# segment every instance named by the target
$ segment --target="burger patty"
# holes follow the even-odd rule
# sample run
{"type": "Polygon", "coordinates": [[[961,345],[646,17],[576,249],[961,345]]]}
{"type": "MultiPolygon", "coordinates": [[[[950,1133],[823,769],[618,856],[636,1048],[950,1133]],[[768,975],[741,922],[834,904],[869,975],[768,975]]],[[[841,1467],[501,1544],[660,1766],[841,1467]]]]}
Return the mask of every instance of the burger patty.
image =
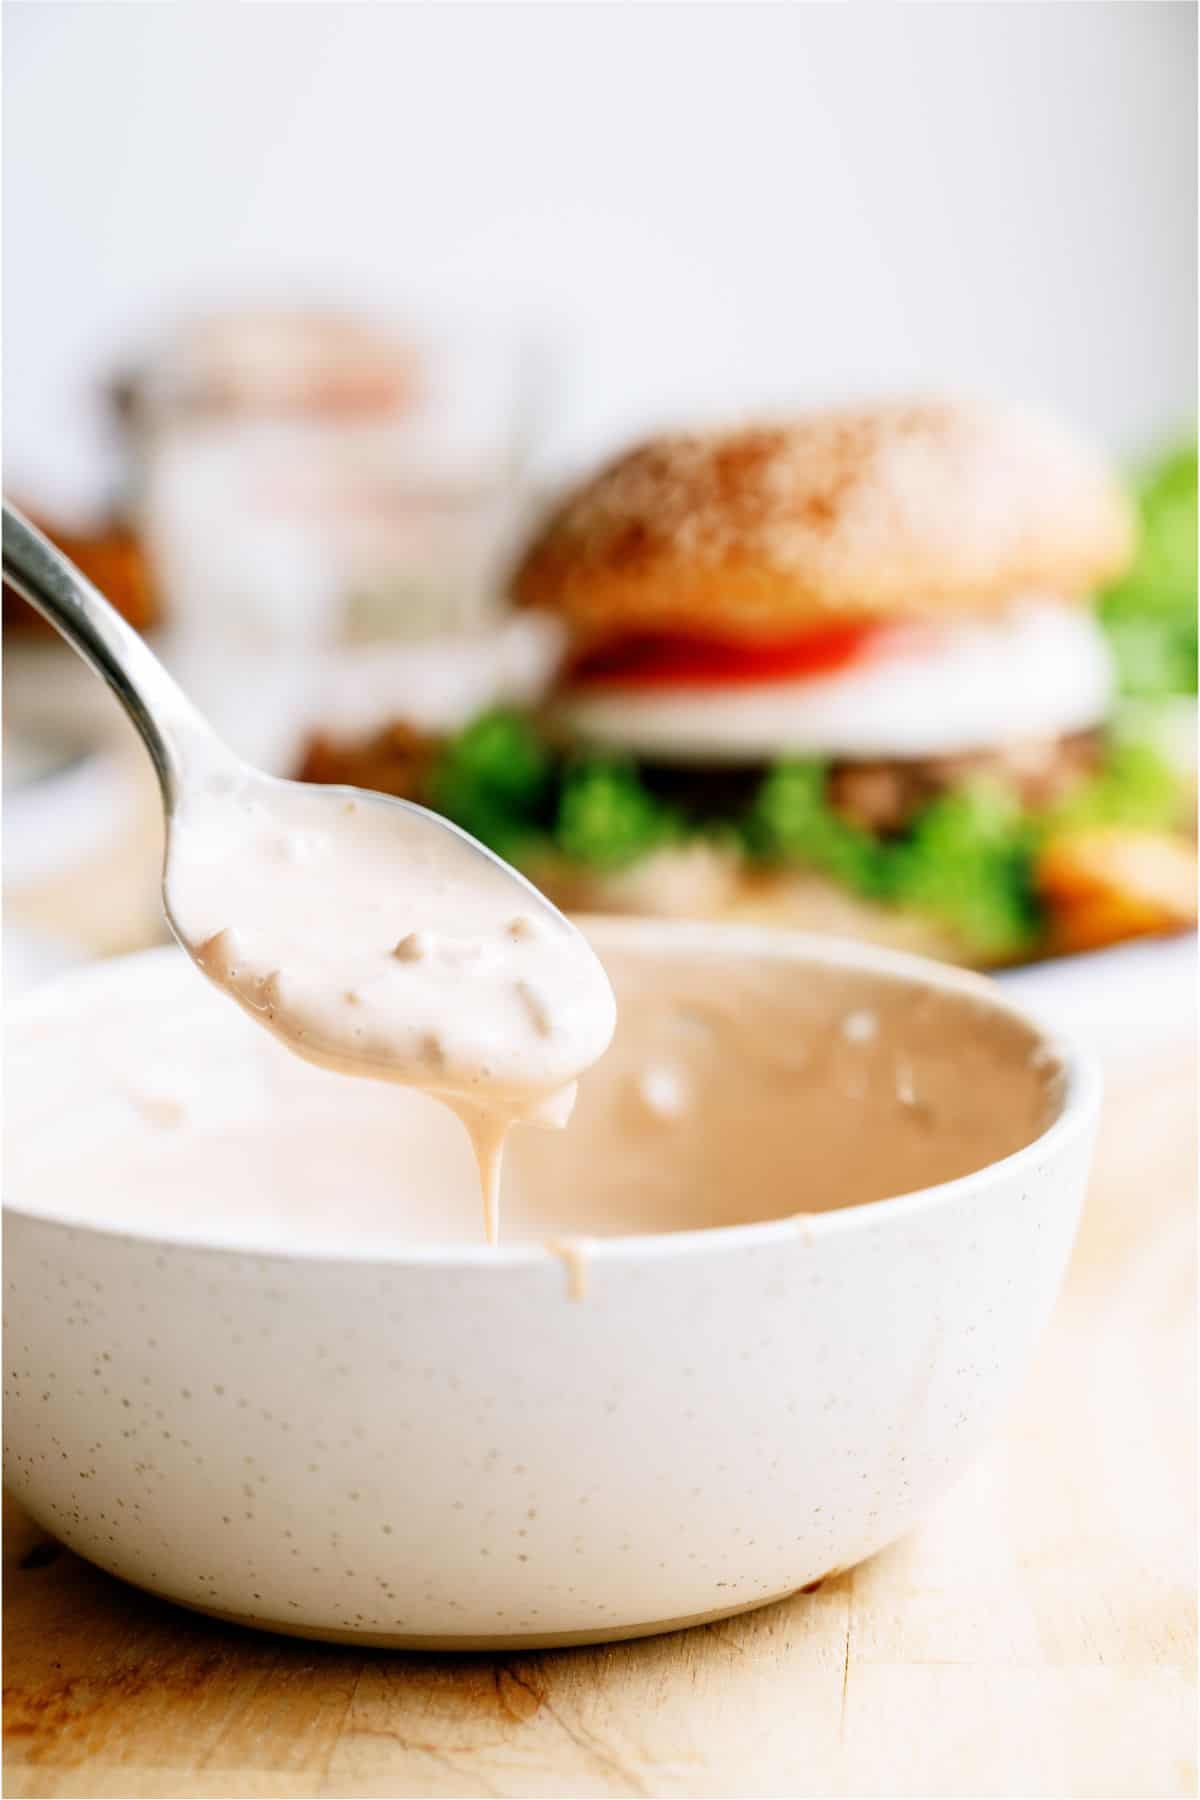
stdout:
{"type": "Polygon", "coordinates": [[[440,748],[439,740],[398,721],[367,738],[347,741],[319,732],[309,739],[295,779],[317,784],[354,786],[422,804],[426,803],[429,779],[440,748]]]}
{"type": "MultiPolygon", "coordinates": [[[[918,759],[836,760],[829,765],[827,796],[831,805],[846,821],[883,838],[901,834],[929,801],[976,778],[991,778],[1002,782],[1028,808],[1042,808],[1053,804],[1099,767],[1102,753],[1102,733],[1094,730],[1065,737],[974,753],[918,759]]],[[[771,765],[736,767],[660,765],[638,761],[638,771],[643,784],[661,800],[693,818],[736,817],[750,806],[771,765]]]]}
{"type": "MultiPolygon", "coordinates": [[[[831,805],[846,821],[882,838],[902,834],[921,810],[940,795],[981,777],[1000,781],[1030,810],[1051,806],[1099,769],[1104,735],[1098,729],[1049,740],[1021,743],[995,750],[919,759],[836,760],[829,765],[827,794],[831,805]]],[[[428,800],[430,776],[439,752],[438,740],[397,722],[365,740],[347,743],[320,734],[310,740],[297,778],[309,782],[355,785],[425,804],[428,800]]],[[[638,760],[637,769],[642,784],[662,802],[695,822],[737,818],[747,811],[771,766],[669,765],[638,760]]]]}
{"type": "Polygon", "coordinates": [[[993,778],[1015,793],[1024,807],[1031,810],[1051,807],[1098,770],[1102,759],[1103,733],[1096,729],[1059,738],[1013,745],[997,750],[915,760],[840,761],[832,765],[829,778],[829,802],[842,817],[881,837],[902,833],[924,806],[941,794],[979,778],[993,778]]]}

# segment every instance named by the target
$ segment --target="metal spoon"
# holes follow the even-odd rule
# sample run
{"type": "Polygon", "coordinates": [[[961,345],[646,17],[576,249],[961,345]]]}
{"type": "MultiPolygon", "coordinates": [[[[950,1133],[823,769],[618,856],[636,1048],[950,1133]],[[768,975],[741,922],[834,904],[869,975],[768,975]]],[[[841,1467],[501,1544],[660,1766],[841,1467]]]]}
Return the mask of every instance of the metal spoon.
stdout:
{"type": "MultiPolygon", "coordinates": [[[[185,887],[186,864],[196,852],[196,833],[179,828],[181,815],[219,817],[222,809],[257,801],[277,809],[302,794],[309,814],[315,807],[334,841],[349,812],[381,808],[395,821],[398,809],[407,817],[401,838],[405,859],[446,847],[448,835],[462,853],[478,857],[478,879],[495,890],[498,879],[510,887],[513,912],[534,915],[572,938],[578,953],[577,969],[584,986],[597,977],[607,991],[607,982],[587,941],[527,880],[458,827],[411,802],[347,787],[315,787],[274,778],[242,761],[219,738],[142,639],[91,584],[21,513],[3,502],[3,579],[41,612],[114,692],[142,737],[159,779],[166,825],[163,889],[164,912],[174,935],[205,974],[212,974],[198,953],[201,949],[174,914],[170,894],[185,887]]],[[[256,908],[269,918],[272,899],[269,882],[255,896],[256,908]]],[[[397,882],[403,881],[404,868],[398,865],[397,882]]],[[[329,947],[316,944],[318,956],[329,947]]]]}

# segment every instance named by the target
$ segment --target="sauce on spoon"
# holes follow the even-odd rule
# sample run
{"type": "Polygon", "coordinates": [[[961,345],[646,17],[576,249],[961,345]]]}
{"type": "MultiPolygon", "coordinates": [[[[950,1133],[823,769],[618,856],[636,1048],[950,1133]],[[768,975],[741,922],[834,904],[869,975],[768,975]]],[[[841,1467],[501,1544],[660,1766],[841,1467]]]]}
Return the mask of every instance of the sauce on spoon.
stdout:
{"type": "Polygon", "coordinates": [[[367,794],[222,774],[192,789],[175,814],[164,894],[174,929],[209,977],[294,1052],[323,1068],[421,1088],[454,1110],[470,1134],[480,1170],[487,1240],[498,1238],[500,1169],[504,1138],[514,1122],[562,1127],[574,1104],[576,1078],[606,1050],[615,1026],[615,1001],[604,969],[581,934],[502,863],[419,809],[367,794]]]}
{"type": "Polygon", "coordinates": [[[147,646],[92,584],[24,518],[4,502],[4,577],[49,620],[110,687],[143,739],[160,781],[167,828],[163,891],[168,918],[180,941],[210,978],[303,1058],[333,1070],[411,1085],[443,1100],[460,1115],[473,1140],[484,1190],[487,1236],[497,1240],[500,1157],[507,1129],[518,1120],[562,1126],[572,1109],[576,1077],[606,1049],[615,1024],[615,1004],[605,973],[584,938],[529,884],[473,840],[419,807],[352,789],[307,787],[266,776],[232,756],[147,646]]]}

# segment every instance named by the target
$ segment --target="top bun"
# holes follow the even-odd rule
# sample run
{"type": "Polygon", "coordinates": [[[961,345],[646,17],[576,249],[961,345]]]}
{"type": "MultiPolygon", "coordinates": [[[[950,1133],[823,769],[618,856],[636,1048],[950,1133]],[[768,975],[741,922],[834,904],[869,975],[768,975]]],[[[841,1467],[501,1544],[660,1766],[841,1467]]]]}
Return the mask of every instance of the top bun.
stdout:
{"type": "Polygon", "coordinates": [[[628,452],[564,499],[527,550],[512,580],[515,600],[562,614],[577,650],[636,634],[686,631],[753,643],[833,621],[988,614],[1029,595],[1080,597],[1124,568],[1133,547],[1130,506],[1105,463],[1056,426],[1022,414],[949,401],[832,411],[764,427],[662,436],[628,452]]]}

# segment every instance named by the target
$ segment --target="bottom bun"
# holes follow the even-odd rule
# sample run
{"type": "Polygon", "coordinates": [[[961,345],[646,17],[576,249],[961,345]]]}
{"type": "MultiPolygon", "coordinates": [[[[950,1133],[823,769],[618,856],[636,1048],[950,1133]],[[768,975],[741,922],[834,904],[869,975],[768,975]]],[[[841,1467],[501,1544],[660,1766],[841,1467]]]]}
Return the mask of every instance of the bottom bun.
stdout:
{"type": "Polygon", "coordinates": [[[720,919],[793,928],[865,941],[969,967],[989,967],[988,959],[969,949],[954,932],[923,916],[865,901],[818,874],[791,871],[765,872],[748,869],[739,855],[705,844],[659,850],[625,871],[594,871],[552,856],[525,865],[525,872],[562,911],[662,917],[720,919]]]}

